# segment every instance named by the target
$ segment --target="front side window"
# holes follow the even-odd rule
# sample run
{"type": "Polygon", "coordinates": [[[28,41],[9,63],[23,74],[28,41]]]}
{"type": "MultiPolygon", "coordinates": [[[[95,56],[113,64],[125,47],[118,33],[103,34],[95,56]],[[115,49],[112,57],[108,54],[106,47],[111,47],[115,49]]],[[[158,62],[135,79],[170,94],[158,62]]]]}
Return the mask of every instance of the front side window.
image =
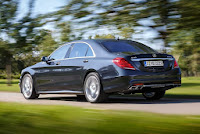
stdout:
{"type": "Polygon", "coordinates": [[[83,43],[75,43],[73,47],[69,56],[69,58],[80,57],[85,57],[86,56],[86,52],[87,52],[89,46],[87,44],[83,43]]]}
{"type": "Polygon", "coordinates": [[[50,55],[50,59],[52,60],[56,60],[63,59],[65,58],[68,50],[70,46],[71,45],[65,45],[59,48],[50,55]]]}

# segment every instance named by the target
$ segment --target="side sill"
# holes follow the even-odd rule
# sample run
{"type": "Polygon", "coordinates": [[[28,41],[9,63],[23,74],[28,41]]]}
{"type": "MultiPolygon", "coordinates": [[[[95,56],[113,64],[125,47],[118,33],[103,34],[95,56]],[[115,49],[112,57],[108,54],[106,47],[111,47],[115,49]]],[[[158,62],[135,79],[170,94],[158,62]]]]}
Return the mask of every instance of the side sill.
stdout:
{"type": "Polygon", "coordinates": [[[84,94],[83,91],[77,91],[67,90],[63,90],[61,91],[38,91],[38,94],[84,94]]]}

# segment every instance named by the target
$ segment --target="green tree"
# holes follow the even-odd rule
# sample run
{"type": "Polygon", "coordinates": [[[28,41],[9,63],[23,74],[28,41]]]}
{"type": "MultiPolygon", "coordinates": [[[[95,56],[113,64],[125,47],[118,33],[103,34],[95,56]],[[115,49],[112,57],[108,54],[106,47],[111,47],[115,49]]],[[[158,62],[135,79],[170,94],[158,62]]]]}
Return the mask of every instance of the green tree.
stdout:
{"type": "Polygon", "coordinates": [[[115,39],[115,36],[111,34],[106,34],[100,35],[96,34],[94,37],[94,39],[115,39]]]}
{"type": "MultiPolygon", "coordinates": [[[[10,31],[12,28],[12,20],[13,22],[15,15],[16,17],[16,13],[18,6],[18,1],[14,0],[3,0],[1,1],[0,2],[0,34],[8,35],[7,36],[8,40],[9,38],[10,31]]],[[[10,86],[11,74],[11,61],[13,50],[14,49],[10,49],[13,47],[13,44],[8,41],[6,41],[2,39],[0,44],[1,52],[1,57],[0,57],[3,62],[4,63],[5,63],[6,72],[7,72],[8,83],[10,86]]]]}
{"type": "Polygon", "coordinates": [[[123,27],[118,30],[120,30],[119,35],[123,37],[125,39],[132,39],[132,35],[133,35],[135,31],[134,30],[132,27],[123,27]]]}
{"type": "Polygon", "coordinates": [[[5,66],[8,78],[8,83],[10,83],[11,73],[11,68],[12,64],[11,64],[15,59],[15,57],[23,57],[20,55],[22,55],[31,51],[34,51],[34,49],[40,41],[41,40],[37,35],[39,32],[38,28],[42,26],[44,24],[40,22],[41,18],[42,17],[36,16],[35,17],[31,14],[33,13],[34,4],[35,0],[30,0],[28,11],[26,15],[20,19],[15,19],[17,18],[17,14],[18,6],[19,5],[18,0],[1,0],[0,3],[0,9],[1,13],[0,22],[0,34],[3,35],[4,44],[1,44],[1,52],[4,56],[5,58],[6,68],[5,66]]]}
{"type": "Polygon", "coordinates": [[[52,22],[56,22],[57,24],[57,28],[60,28],[61,38],[61,42],[64,41],[68,41],[76,39],[80,39],[80,38],[84,32],[90,29],[88,28],[92,25],[90,23],[90,26],[87,24],[86,23],[90,22],[94,19],[91,19],[90,15],[92,15],[94,11],[90,9],[93,5],[95,8],[95,4],[94,1],[90,0],[89,1],[85,0],[69,0],[66,5],[62,6],[59,11],[54,12],[49,14],[46,14],[45,19],[47,18],[51,18],[52,22]],[[68,35],[65,35],[66,34],[68,35]]]}
{"type": "MultiPolygon", "coordinates": [[[[64,6],[58,11],[54,12],[45,16],[51,17],[53,21],[59,22],[59,23],[58,27],[62,27],[62,31],[66,34],[69,32],[74,33],[70,38],[66,35],[64,37],[65,40],[79,39],[81,36],[89,31],[95,30],[101,27],[102,26],[104,26],[110,30],[113,28],[113,29],[119,31],[115,34],[123,38],[131,38],[133,33],[134,33],[133,27],[135,23],[135,21],[134,17],[129,18],[131,17],[126,14],[134,9],[133,2],[129,2],[128,0],[123,1],[117,0],[117,2],[123,6],[125,6],[126,10],[120,10],[120,11],[118,9],[121,5],[114,6],[116,5],[115,0],[111,0],[107,3],[106,0],[93,1],[95,0],[71,0],[64,6]],[[116,15],[114,14],[114,10],[115,10],[119,11],[116,15]],[[67,20],[66,18],[71,18],[67,20]],[[70,24],[69,22],[70,19],[70,24]]],[[[61,41],[63,36],[61,35],[61,41]]]]}
{"type": "Polygon", "coordinates": [[[191,30],[180,30],[172,34],[172,36],[170,39],[174,41],[174,44],[173,49],[174,47],[173,54],[175,55],[179,55],[180,57],[178,61],[179,65],[181,68],[184,76],[194,76],[192,75],[198,76],[200,71],[200,45],[199,41],[200,37],[200,29],[193,29],[191,30]]]}
{"type": "Polygon", "coordinates": [[[111,5],[101,6],[106,9],[106,11],[100,15],[103,15],[99,17],[103,18],[101,20],[103,24],[115,25],[121,32],[120,28],[126,29],[125,32],[122,30],[125,34],[126,39],[126,34],[129,33],[134,33],[133,29],[137,26],[147,27],[154,30],[158,32],[158,36],[153,39],[162,39],[164,43],[164,47],[169,47],[168,36],[170,34],[174,27],[174,21],[176,21],[176,16],[174,19],[174,16],[178,15],[177,9],[175,1],[167,0],[145,0],[133,2],[128,0],[122,0],[124,1],[118,0],[114,0],[111,5]],[[140,23],[140,21],[144,21],[145,20],[154,22],[150,24],[146,23],[140,23]]]}
{"type": "Polygon", "coordinates": [[[199,4],[200,0],[179,0],[177,3],[178,11],[180,15],[179,20],[175,25],[175,29],[172,33],[170,37],[171,43],[172,41],[174,45],[174,49],[175,53],[181,55],[179,61],[180,66],[185,75],[187,76],[196,75],[194,76],[200,75],[200,26],[200,22],[199,18],[200,12],[200,8],[199,4]]]}
{"type": "Polygon", "coordinates": [[[60,42],[61,44],[71,41],[75,39],[75,35],[73,34],[73,30],[71,24],[71,22],[67,21],[69,22],[61,22],[57,23],[57,28],[58,26],[60,33],[59,31],[60,35],[60,42]]]}
{"type": "Polygon", "coordinates": [[[177,3],[178,11],[180,15],[179,22],[178,20],[177,30],[186,29],[188,30],[193,29],[200,28],[200,22],[199,18],[200,14],[200,4],[199,6],[200,0],[179,0],[177,3]]]}
{"type": "Polygon", "coordinates": [[[42,41],[40,43],[37,47],[37,51],[39,52],[40,57],[44,56],[48,56],[60,45],[53,39],[52,34],[52,32],[47,30],[42,31],[47,33],[46,34],[45,37],[44,35],[42,41]]]}

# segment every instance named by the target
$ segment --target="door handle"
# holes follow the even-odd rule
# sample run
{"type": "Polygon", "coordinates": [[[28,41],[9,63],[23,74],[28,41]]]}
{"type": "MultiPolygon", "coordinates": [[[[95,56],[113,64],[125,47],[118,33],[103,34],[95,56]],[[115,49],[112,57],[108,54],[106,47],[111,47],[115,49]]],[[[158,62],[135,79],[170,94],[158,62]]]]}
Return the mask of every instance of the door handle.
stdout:
{"type": "Polygon", "coordinates": [[[86,63],[89,61],[87,60],[82,61],[85,63],[86,63]]]}
{"type": "Polygon", "coordinates": [[[57,62],[56,65],[60,65],[60,62],[57,62]]]}

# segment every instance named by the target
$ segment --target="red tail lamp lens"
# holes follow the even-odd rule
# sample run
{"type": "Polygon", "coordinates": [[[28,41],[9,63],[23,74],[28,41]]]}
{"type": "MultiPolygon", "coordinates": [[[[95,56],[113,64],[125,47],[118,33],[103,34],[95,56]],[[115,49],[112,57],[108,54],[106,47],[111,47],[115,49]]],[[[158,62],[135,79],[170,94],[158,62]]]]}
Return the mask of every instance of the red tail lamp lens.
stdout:
{"type": "Polygon", "coordinates": [[[127,60],[123,58],[118,57],[114,59],[113,58],[113,63],[114,63],[121,68],[126,69],[136,70],[127,60]]]}
{"type": "Polygon", "coordinates": [[[179,68],[179,66],[176,60],[174,60],[174,68],[179,68]]]}
{"type": "Polygon", "coordinates": [[[142,83],[136,83],[138,84],[134,84],[134,86],[141,86],[145,84],[142,83]]]}

